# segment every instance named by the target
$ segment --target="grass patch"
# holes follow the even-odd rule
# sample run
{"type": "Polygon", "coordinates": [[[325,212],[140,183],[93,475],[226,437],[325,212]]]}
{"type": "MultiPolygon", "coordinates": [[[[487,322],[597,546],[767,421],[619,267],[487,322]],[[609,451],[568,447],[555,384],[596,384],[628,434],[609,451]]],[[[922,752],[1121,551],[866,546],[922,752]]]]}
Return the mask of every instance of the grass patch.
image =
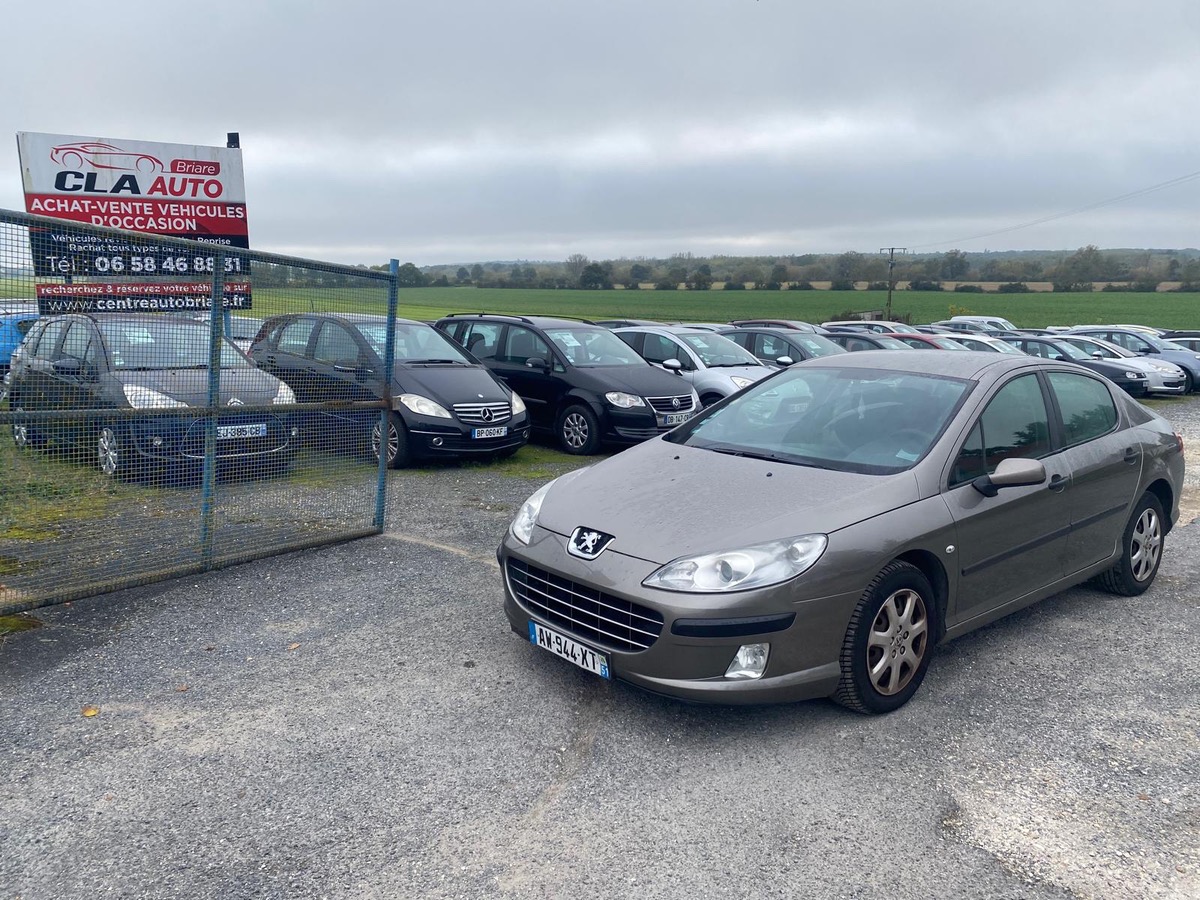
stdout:
{"type": "Polygon", "coordinates": [[[584,457],[568,454],[543,445],[530,443],[524,446],[509,458],[492,462],[471,462],[464,464],[473,467],[483,467],[506,476],[535,480],[548,480],[572,469],[597,462],[597,457],[584,457]]]}
{"type": "Polygon", "coordinates": [[[18,614],[7,616],[0,616],[0,636],[22,632],[42,627],[42,621],[28,615],[18,614]]]}

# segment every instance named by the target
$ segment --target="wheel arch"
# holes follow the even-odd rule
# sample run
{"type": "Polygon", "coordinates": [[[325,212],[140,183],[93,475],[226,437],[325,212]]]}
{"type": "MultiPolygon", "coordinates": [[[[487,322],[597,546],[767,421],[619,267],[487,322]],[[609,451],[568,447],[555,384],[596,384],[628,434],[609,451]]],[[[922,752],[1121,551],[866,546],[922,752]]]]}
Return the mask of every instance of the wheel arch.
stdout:
{"type": "Polygon", "coordinates": [[[937,632],[933,645],[941,642],[946,630],[946,620],[949,596],[949,578],[942,562],[935,554],[927,550],[913,549],[899,555],[894,559],[914,566],[926,577],[934,591],[934,597],[937,607],[937,632]]]}
{"type": "Polygon", "coordinates": [[[1164,535],[1170,532],[1172,527],[1171,518],[1171,512],[1173,508],[1174,492],[1168,482],[1162,478],[1158,478],[1148,486],[1146,490],[1158,499],[1164,512],[1163,531],[1164,535]]]}

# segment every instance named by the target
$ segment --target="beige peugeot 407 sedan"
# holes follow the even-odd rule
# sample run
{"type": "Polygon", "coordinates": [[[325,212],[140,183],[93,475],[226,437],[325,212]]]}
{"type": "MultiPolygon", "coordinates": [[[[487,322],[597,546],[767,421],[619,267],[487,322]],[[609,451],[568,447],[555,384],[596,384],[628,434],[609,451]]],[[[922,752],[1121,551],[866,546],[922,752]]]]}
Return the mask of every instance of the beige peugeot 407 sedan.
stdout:
{"type": "Polygon", "coordinates": [[[919,688],[935,646],[1087,579],[1121,595],[1141,594],[1154,582],[1166,536],[1177,519],[1184,464],[1182,440],[1167,423],[1103,377],[1070,363],[979,352],[935,353],[907,351],[866,351],[816,359],[777,372],[664,435],[543,486],[522,505],[499,548],[507,616],[513,630],[533,644],[531,665],[574,665],[660,694],[714,703],[777,702],[828,696],[859,712],[887,712],[904,704],[919,688]]]}

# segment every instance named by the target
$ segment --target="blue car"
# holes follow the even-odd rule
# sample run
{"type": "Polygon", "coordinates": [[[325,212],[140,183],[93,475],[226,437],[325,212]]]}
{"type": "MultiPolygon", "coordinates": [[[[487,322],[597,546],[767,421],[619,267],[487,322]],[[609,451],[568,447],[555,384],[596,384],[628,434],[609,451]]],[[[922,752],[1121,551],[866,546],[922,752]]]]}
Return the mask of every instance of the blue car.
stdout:
{"type": "Polygon", "coordinates": [[[8,371],[12,354],[39,316],[36,306],[23,304],[11,308],[0,305],[0,378],[8,371]]]}

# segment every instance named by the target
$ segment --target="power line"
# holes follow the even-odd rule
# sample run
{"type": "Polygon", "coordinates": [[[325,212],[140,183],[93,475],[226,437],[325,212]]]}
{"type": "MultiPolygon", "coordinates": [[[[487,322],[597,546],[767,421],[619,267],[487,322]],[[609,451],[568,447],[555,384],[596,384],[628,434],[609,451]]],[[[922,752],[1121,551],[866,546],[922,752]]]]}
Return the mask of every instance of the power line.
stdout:
{"type": "Polygon", "coordinates": [[[1197,171],[1121,195],[1046,216],[1023,223],[988,232],[960,238],[917,245],[909,249],[919,249],[947,245],[953,245],[1009,233],[1110,205],[1172,187],[1200,178],[1200,171],[1197,171]]]}

